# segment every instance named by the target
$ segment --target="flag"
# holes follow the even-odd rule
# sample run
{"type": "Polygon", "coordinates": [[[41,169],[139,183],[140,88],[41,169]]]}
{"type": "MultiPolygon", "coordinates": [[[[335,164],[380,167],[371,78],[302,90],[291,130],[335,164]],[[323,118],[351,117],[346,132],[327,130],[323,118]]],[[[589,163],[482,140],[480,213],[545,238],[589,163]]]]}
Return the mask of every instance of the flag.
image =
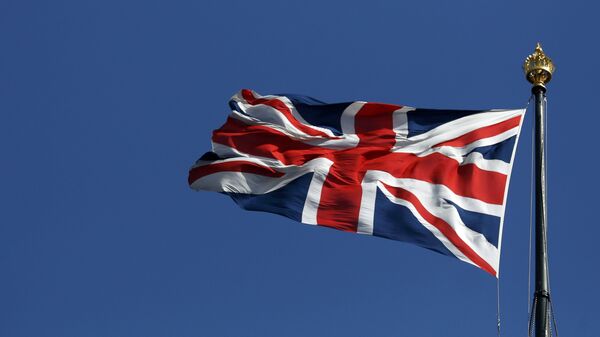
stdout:
{"type": "Polygon", "coordinates": [[[229,104],[232,111],[224,125],[212,133],[212,150],[203,155],[189,171],[189,184],[192,189],[220,192],[228,195],[243,209],[276,213],[303,223],[407,242],[468,262],[497,277],[499,262],[503,221],[509,179],[518,137],[525,110],[438,110],[360,101],[330,104],[306,96],[292,95],[273,95],[263,96],[245,88],[231,98],[229,104]]]}

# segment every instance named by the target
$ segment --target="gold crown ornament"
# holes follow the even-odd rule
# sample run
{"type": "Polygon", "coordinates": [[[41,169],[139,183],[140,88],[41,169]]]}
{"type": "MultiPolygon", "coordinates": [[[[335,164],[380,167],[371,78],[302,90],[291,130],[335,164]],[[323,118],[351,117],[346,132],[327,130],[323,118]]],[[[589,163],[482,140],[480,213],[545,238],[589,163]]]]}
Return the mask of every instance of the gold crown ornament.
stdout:
{"type": "Polygon", "coordinates": [[[535,86],[540,86],[544,88],[547,83],[551,80],[553,72],[555,71],[555,67],[551,60],[544,52],[539,42],[538,42],[534,52],[526,58],[523,67],[527,80],[535,86]]]}

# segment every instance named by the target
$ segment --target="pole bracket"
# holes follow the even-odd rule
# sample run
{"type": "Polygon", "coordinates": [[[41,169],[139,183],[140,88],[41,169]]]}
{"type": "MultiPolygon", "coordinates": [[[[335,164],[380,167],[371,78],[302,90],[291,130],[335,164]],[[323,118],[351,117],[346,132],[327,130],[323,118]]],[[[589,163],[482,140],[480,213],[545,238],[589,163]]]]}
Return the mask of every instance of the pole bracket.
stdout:
{"type": "Polygon", "coordinates": [[[544,297],[548,299],[550,298],[550,293],[548,291],[544,290],[538,290],[540,291],[536,291],[534,295],[535,295],[536,299],[538,297],[544,297]]]}

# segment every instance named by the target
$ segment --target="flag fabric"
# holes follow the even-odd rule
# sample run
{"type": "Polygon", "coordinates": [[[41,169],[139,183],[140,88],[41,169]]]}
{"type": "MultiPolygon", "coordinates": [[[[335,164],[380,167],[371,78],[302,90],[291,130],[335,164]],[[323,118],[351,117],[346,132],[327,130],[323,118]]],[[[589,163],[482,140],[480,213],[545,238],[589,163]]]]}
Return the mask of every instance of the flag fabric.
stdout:
{"type": "Polygon", "coordinates": [[[500,253],[504,211],[511,169],[519,133],[525,110],[437,110],[359,101],[346,103],[328,104],[307,96],[289,95],[273,95],[263,96],[245,88],[231,98],[230,105],[232,111],[224,125],[212,133],[212,150],[203,155],[189,171],[189,184],[192,189],[220,192],[228,195],[243,209],[276,213],[299,222],[407,242],[468,262],[497,277],[500,253]]]}

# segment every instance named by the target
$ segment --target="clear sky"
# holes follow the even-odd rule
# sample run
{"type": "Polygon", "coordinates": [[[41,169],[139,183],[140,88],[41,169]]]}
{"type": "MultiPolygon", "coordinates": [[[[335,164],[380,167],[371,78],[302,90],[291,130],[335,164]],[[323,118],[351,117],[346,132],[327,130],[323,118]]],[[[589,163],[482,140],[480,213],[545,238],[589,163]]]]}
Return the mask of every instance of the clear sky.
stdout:
{"type": "MultiPolygon", "coordinates": [[[[187,169],[209,146],[210,133],[226,119],[228,98],[243,87],[265,94],[287,92],[313,96],[330,102],[364,100],[433,108],[515,108],[524,107],[531,93],[520,66],[539,40],[558,68],[549,90],[549,243],[552,292],[561,335],[597,337],[599,266],[597,244],[600,231],[596,217],[598,160],[593,152],[600,114],[595,103],[598,76],[598,4],[591,1],[294,1],[50,1],[0,0],[0,336],[13,337],[346,336],[496,336],[496,281],[492,276],[465,263],[408,244],[298,224],[276,215],[243,211],[224,195],[192,192],[187,185],[187,169]]],[[[527,275],[532,113],[528,113],[520,141],[508,200],[501,264],[501,304],[503,336],[527,336],[527,275]]]]}

